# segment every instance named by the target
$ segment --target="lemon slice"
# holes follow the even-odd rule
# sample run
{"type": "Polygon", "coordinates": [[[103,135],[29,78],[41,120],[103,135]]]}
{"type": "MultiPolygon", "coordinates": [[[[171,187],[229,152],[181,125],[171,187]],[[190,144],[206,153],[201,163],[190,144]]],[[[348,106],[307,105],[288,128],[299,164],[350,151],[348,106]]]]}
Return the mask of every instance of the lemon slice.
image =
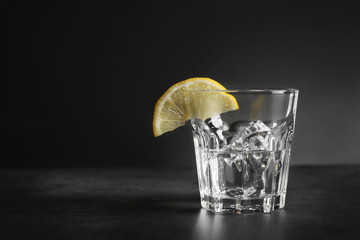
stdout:
{"type": "Polygon", "coordinates": [[[199,118],[203,120],[218,114],[229,111],[238,109],[239,107],[235,98],[231,95],[225,92],[219,91],[200,91],[203,90],[225,90],[227,89],[214,80],[207,78],[191,78],[175,84],[168,89],[160,98],[157,102],[155,106],[153,122],[153,131],[156,138],[164,133],[166,133],[186,124],[184,123],[191,118],[199,118]]]}

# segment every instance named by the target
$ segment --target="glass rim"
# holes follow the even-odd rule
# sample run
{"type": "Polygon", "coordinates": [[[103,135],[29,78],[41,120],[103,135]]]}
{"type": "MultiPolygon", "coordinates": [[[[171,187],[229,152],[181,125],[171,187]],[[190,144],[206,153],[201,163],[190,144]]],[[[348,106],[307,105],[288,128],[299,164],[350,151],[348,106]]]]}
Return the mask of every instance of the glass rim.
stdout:
{"type": "Polygon", "coordinates": [[[299,91],[298,89],[292,88],[256,88],[252,89],[235,89],[217,90],[197,90],[195,89],[190,91],[199,92],[217,92],[236,93],[259,93],[276,95],[279,94],[298,93],[299,91]]]}

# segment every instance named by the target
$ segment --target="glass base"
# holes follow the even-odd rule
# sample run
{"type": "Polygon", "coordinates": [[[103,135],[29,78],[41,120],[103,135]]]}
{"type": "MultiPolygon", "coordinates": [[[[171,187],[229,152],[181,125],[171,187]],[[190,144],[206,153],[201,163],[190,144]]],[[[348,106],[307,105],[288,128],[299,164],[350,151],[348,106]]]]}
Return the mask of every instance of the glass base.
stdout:
{"type": "Polygon", "coordinates": [[[221,198],[205,195],[201,196],[201,203],[202,207],[215,213],[241,214],[258,213],[270,213],[277,209],[281,209],[285,207],[285,200],[286,194],[282,193],[279,195],[271,197],[267,197],[254,199],[254,198],[250,199],[230,198],[221,198]]]}

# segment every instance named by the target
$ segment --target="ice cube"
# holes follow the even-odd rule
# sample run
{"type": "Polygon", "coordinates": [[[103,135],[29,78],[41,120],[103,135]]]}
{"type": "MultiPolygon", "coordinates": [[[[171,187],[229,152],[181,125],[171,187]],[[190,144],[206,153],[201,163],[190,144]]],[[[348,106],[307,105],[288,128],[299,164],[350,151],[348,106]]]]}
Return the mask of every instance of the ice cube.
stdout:
{"type": "Polygon", "coordinates": [[[269,152],[263,151],[257,151],[247,154],[247,159],[250,163],[252,167],[255,172],[260,173],[265,170],[269,159],[271,155],[269,152]]]}
{"type": "Polygon", "coordinates": [[[270,150],[271,130],[269,127],[259,120],[249,123],[248,124],[240,126],[237,130],[229,145],[229,147],[235,150],[245,151],[254,150],[270,150]]]}
{"type": "Polygon", "coordinates": [[[225,131],[229,130],[229,127],[227,123],[222,120],[220,115],[216,115],[206,120],[205,122],[212,132],[216,133],[216,135],[223,145],[226,145],[227,143],[227,133],[224,134],[225,131]]]}
{"type": "Polygon", "coordinates": [[[219,114],[212,117],[207,120],[206,121],[210,128],[216,130],[229,130],[229,127],[227,123],[222,120],[220,115],[219,114]]]}
{"type": "Polygon", "coordinates": [[[245,140],[244,145],[248,150],[268,150],[269,148],[269,144],[267,140],[266,141],[267,134],[264,139],[263,135],[257,134],[245,140]]]}
{"type": "Polygon", "coordinates": [[[227,165],[232,168],[233,168],[234,165],[238,171],[241,172],[243,169],[243,163],[245,160],[245,156],[241,154],[233,153],[229,152],[231,153],[222,154],[222,158],[227,165]]]}

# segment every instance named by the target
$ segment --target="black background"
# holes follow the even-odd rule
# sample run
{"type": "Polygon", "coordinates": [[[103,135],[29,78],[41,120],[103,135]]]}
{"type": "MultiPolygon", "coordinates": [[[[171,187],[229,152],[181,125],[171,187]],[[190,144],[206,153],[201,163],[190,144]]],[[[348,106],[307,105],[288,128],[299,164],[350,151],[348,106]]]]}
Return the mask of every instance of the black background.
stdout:
{"type": "Polygon", "coordinates": [[[156,101],[172,84],[191,77],[204,76],[213,78],[228,88],[291,87],[300,89],[296,131],[291,164],[340,164],[359,163],[360,71],[360,27],[359,9],[343,2],[335,4],[275,4],[267,2],[238,1],[233,3],[223,1],[163,1],[104,2],[80,1],[14,1],[7,11],[11,33],[11,87],[5,91],[6,100],[4,134],[7,142],[4,146],[2,167],[23,167],[160,166],[195,166],[191,132],[188,125],[155,139],[152,132],[152,115],[156,101]]]}

